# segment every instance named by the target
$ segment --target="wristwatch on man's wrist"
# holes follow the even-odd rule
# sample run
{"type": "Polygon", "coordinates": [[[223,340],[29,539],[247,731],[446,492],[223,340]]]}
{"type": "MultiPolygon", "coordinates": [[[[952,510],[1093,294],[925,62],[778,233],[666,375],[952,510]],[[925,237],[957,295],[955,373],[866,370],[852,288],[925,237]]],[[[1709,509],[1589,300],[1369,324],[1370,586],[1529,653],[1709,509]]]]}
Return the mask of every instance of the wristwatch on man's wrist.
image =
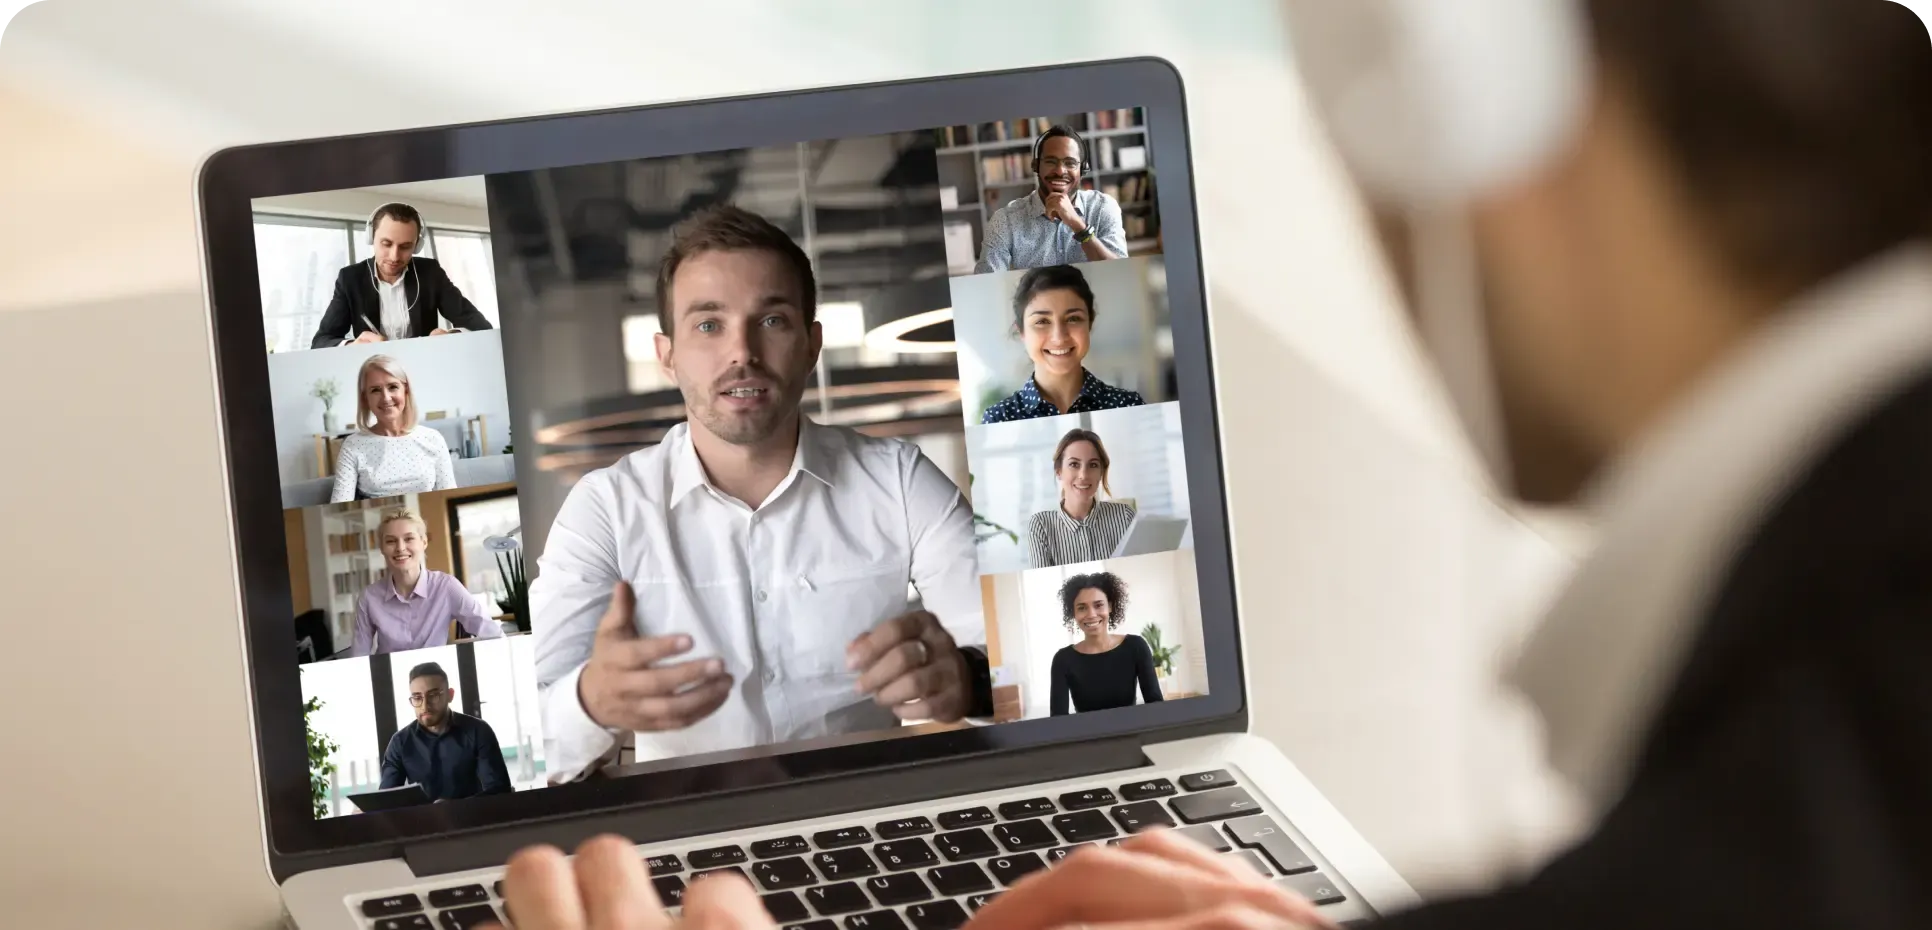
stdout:
{"type": "Polygon", "coordinates": [[[1094,238],[1094,233],[1090,226],[1074,237],[1077,244],[1084,244],[1094,238]]]}

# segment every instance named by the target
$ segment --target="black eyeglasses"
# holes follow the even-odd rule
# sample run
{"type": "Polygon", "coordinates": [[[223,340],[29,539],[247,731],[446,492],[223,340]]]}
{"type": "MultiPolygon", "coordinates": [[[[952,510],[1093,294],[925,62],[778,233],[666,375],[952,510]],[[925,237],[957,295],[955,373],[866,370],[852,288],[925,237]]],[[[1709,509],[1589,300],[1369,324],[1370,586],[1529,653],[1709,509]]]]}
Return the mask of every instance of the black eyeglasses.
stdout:
{"type": "Polygon", "coordinates": [[[1040,158],[1040,167],[1042,171],[1050,171],[1062,168],[1070,172],[1079,172],[1083,163],[1077,158],[1063,159],[1049,156],[1040,158]]]}
{"type": "Polygon", "coordinates": [[[439,699],[447,696],[447,691],[442,689],[434,689],[421,694],[411,694],[408,699],[411,705],[417,707],[422,707],[426,700],[433,697],[439,699]]]}

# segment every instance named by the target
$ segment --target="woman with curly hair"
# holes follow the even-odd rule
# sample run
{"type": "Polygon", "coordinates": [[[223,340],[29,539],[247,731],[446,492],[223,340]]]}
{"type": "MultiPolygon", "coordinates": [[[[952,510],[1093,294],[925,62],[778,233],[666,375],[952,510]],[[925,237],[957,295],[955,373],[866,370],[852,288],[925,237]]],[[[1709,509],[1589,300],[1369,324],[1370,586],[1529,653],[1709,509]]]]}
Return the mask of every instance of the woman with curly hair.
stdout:
{"type": "Polygon", "coordinates": [[[1060,649],[1052,660],[1050,682],[1051,715],[1134,706],[1136,685],[1144,703],[1163,701],[1152,654],[1146,642],[1136,635],[1110,632],[1124,623],[1129,598],[1125,582],[1110,572],[1080,574],[1068,579],[1059,591],[1066,630],[1083,634],[1083,640],[1060,649]]]}

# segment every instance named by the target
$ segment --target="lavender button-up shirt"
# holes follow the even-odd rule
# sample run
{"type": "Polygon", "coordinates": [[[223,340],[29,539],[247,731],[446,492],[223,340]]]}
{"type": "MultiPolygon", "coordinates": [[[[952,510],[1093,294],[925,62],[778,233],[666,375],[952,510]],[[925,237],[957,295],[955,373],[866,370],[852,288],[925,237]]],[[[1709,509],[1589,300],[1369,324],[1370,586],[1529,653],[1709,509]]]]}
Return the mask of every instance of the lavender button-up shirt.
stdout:
{"type": "Polygon", "coordinates": [[[474,596],[450,574],[425,569],[412,592],[404,598],[386,576],[365,589],[358,601],[351,656],[365,656],[446,645],[449,641],[448,625],[453,618],[471,635],[478,638],[497,638],[503,635],[500,625],[482,612],[474,596]]]}

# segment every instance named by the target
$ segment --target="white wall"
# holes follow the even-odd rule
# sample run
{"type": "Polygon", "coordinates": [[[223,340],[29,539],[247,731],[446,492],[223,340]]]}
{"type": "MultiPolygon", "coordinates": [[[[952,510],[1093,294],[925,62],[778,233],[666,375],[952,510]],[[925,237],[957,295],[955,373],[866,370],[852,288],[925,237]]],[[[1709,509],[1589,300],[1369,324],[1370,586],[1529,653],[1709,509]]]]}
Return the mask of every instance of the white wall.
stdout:
{"type": "Polygon", "coordinates": [[[354,423],[356,379],[360,365],[369,357],[385,353],[403,362],[421,413],[441,410],[466,417],[483,414],[488,430],[489,454],[499,454],[507,442],[510,419],[502,357],[501,329],[270,355],[268,361],[281,482],[285,485],[318,477],[313,436],[322,429],[323,405],[309,393],[317,379],[334,377],[340,390],[334,408],[339,424],[354,423]]]}
{"type": "MultiPolygon", "coordinates": [[[[1148,269],[1163,261],[1159,255],[1077,264],[1093,292],[1096,309],[1086,369],[1113,386],[1140,392],[1151,402],[1165,399],[1155,347],[1155,331],[1159,308],[1147,282],[1148,269]]],[[[1022,386],[1033,370],[1022,338],[1013,332],[1012,296],[1025,272],[1021,270],[955,277],[950,280],[964,411],[969,424],[979,424],[984,396],[992,387],[1009,394],[1022,386]]]]}

